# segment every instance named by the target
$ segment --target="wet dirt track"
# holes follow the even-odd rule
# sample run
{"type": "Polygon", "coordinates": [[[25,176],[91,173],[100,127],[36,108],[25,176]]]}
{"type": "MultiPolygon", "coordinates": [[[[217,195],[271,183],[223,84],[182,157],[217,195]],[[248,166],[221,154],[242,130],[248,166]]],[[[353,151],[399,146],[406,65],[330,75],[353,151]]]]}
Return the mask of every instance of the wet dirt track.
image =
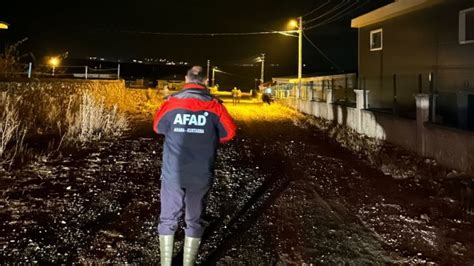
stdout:
{"type": "MultiPolygon", "coordinates": [[[[230,144],[220,148],[216,171],[216,178],[209,201],[207,218],[209,226],[204,238],[198,262],[205,264],[300,264],[304,263],[331,264],[351,263],[356,264],[419,263],[430,262],[442,264],[470,264],[474,262],[473,217],[463,213],[456,199],[440,194],[436,182],[409,179],[397,180],[368,165],[365,161],[329,140],[324,134],[305,122],[305,118],[279,106],[265,106],[258,104],[245,104],[235,107],[229,106],[231,113],[237,118],[240,130],[238,138],[230,144]]],[[[156,228],[159,209],[159,181],[161,161],[161,139],[150,132],[147,122],[142,122],[129,136],[114,142],[104,142],[89,151],[34,163],[12,173],[0,172],[0,220],[0,262],[71,263],[75,262],[154,263],[159,262],[159,246],[156,228]]],[[[176,251],[178,264],[183,235],[180,231],[177,236],[176,251]]]]}

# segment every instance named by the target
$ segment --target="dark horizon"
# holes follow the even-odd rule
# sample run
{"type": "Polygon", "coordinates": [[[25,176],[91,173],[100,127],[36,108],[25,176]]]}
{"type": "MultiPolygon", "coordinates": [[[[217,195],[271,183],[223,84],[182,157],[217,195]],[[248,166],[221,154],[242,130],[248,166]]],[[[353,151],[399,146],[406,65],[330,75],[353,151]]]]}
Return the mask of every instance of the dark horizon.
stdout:
{"type": "MultiPolygon", "coordinates": [[[[143,1],[139,3],[122,3],[118,5],[112,1],[94,2],[85,0],[72,6],[65,6],[64,2],[31,3],[26,6],[21,3],[13,2],[5,3],[0,12],[0,19],[11,24],[9,30],[0,32],[1,46],[28,37],[28,41],[20,47],[21,53],[32,53],[37,62],[43,62],[45,56],[57,55],[68,52],[71,59],[82,59],[92,57],[100,57],[113,61],[152,58],[156,59],[163,58],[178,62],[184,61],[191,65],[206,65],[207,59],[211,60],[212,64],[234,72],[232,76],[222,76],[226,83],[251,87],[255,78],[260,78],[260,66],[254,59],[261,53],[266,53],[266,82],[273,76],[291,76],[297,73],[297,39],[279,34],[243,36],[176,36],[145,34],[140,32],[186,32],[190,33],[211,32],[250,32],[274,30],[287,30],[288,21],[328,2],[324,0],[314,1],[301,1],[297,4],[280,1],[261,1],[257,3],[246,1],[231,4],[213,1],[191,3],[143,1]],[[235,63],[243,64],[255,63],[253,67],[236,68],[235,63]],[[247,81],[239,80],[238,76],[244,76],[247,81]]],[[[370,0],[367,2],[361,1],[353,7],[361,7],[353,12],[327,25],[308,30],[306,34],[337,66],[327,60],[305,40],[304,44],[304,73],[331,72],[339,67],[346,73],[357,69],[357,31],[350,28],[350,19],[356,16],[390,2],[370,0]]],[[[326,7],[307,17],[312,18],[322,15],[342,1],[332,1],[326,7]]]]}

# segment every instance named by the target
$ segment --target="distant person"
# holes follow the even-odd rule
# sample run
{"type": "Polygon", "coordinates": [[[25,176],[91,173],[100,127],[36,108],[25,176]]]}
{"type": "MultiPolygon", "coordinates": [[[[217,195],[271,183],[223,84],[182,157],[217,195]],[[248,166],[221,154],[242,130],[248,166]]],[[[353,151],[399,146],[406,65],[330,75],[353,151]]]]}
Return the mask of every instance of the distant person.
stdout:
{"type": "Polygon", "coordinates": [[[239,89],[238,91],[237,87],[234,87],[232,91],[231,92],[233,103],[233,105],[236,105],[238,98],[238,93],[239,89]]]}
{"type": "Polygon", "coordinates": [[[271,97],[268,93],[264,93],[262,96],[262,100],[263,102],[268,104],[269,105],[270,105],[272,100],[271,101],[271,97]]]}
{"type": "Polygon", "coordinates": [[[237,91],[237,102],[240,103],[242,96],[242,92],[239,88],[237,91]]]}
{"type": "Polygon", "coordinates": [[[171,265],[173,251],[174,235],[178,228],[178,222],[184,212],[185,228],[185,238],[183,252],[183,265],[193,265],[197,255],[204,229],[202,217],[205,208],[208,192],[214,177],[214,165],[218,143],[225,143],[233,139],[236,133],[236,125],[224,106],[210,94],[206,86],[207,79],[201,66],[193,66],[187,73],[185,77],[186,83],[181,91],[170,96],[163,104],[155,115],[153,127],[154,131],[165,136],[161,176],[161,210],[158,230],[160,237],[160,243],[161,265],[171,265]]]}
{"type": "Polygon", "coordinates": [[[168,85],[165,85],[163,89],[163,96],[168,96],[169,92],[169,90],[168,85]]]}

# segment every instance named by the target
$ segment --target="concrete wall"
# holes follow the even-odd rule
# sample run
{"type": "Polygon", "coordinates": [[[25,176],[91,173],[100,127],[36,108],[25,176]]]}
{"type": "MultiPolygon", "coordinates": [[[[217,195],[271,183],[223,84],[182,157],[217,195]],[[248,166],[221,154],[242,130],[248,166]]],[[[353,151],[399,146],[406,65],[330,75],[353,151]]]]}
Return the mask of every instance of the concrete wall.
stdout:
{"type": "Polygon", "coordinates": [[[311,101],[293,98],[279,99],[281,103],[297,110],[303,113],[327,120],[336,122],[341,125],[349,127],[359,133],[369,137],[387,141],[413,151],[416,151],[416,121],[412,120],[394,117],[386,114],[373,112],[365,110],[359,110],[355,108],[338,105],[322,102],[311,101]]]}
{"type": "Polygon", "coordinates": [[[426,156],[428,157],[435,158],[441,164],[465,171],[469,173],[474,173],[474,132],[469,132],[446,127],[425,123],[425,134],[426,140],[425,145],[426,156]]]}
{"type": "Polygon", "coordinates": [[[369,137],[384,140],[402,147],[411,151],[416,152],[416,142],[417,126],[415,120],[405,119],[382,113],[376,113],[365,110],[361,110],[362,118],[361,116],[362,126],[359,132],[369,137]]]}
{"type": "MultiPolygon", "coordinates": [[[[424,156],[436,159],[441,164],[447,167],[463,171],[470,174],[474,174],[474,132],[469,132],[446,127],[442,127],[426,123],[418,123],[414,120],[397,117],[383,113],[379,113],[366,110],[342,106],[324,102],[318,102],[293,98],[278,99],[281,104],[288,106],[303,113],[334,122],[352,129],[359,133],[368,137],[386,141],[424,156]],[[419,149],[421,142],[424,148],[419,149]]],[[[425,112],[429,106],[423,106],[425,112]]]]}

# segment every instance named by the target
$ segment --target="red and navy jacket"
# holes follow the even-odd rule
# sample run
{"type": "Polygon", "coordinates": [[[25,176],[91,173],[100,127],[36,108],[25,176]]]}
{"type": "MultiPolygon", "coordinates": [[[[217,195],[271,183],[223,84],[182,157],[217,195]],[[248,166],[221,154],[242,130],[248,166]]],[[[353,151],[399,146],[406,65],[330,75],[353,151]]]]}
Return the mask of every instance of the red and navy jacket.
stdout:
{"type": "Polygon", "coordinates": [[[170,96],[157,111],[154,120],[153,128],[156,133],[164,135],[165,139],[163,151],[162,177],[184,187],[188,185],[208,183],[210,178],[214,177],[214,163],[218,144],[227,142],[234,138],[236,131],[236,125],[224,106],[213,96],[209,92],[205,86],[198,84],[190,83],[184,85],[183,90],[170,96]]]}

